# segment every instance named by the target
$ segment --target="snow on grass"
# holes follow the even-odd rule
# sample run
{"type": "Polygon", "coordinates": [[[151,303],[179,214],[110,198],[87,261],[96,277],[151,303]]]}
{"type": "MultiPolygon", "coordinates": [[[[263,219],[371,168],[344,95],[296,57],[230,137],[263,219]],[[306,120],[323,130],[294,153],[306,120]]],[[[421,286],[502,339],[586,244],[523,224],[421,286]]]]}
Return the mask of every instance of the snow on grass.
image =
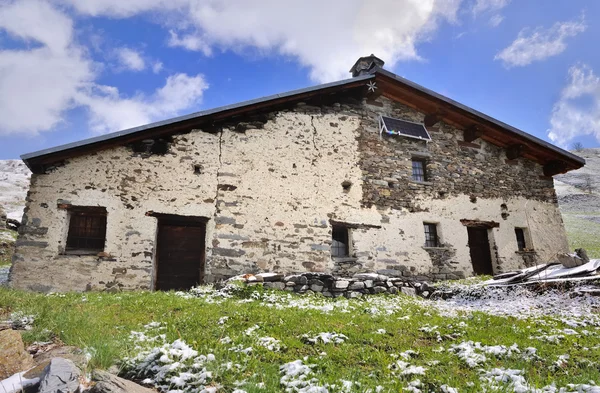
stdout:
{"type": "Polygon", "coordinates": [[[197,351],[191,348],[185,341],[178,339],[171,343],[167,343],[163,334],[158,333],[164,326],[153,323],[145,326],[145,330],[141,332],[133,331],[130,336],[137,350],[137,355],[130,357],[126,357],[123,361],[122,365],[125,375],[130,378],[143,381],[145,385],[152,385],[163,392],[172,393],[187,393],[208,392],[207,386],[212,380],[212,372],[207,370],[206,366],[216,360],[214,354],[199,355],[197,351]]]}
{"type": "Polygon", "coordinates": [[[461,286],[454,286],[461,290],[456,296],[448,300],[440,300],[430,303],[441,313],[450,317],[459,315],[459,313],[484,312],[491,315],[502,316],[510,316],[522,319],[547,316],[562,317],[577,326],[600,326],[600,317],[596,311],[600,308],[600,297],[588,296],[571,296],[572,292],[568,291],[548,290],[542,293],[535,292],[524,286],[507,287],[461,286]]]}
{"type": "Polygon", "coordinates": [[[485,363],[488,359],[486,355],[494,357],[498,359],[515,356],[519,356],[527,360],[533,359],[537,349],[529,347],[522,352],[516,343],[508,347],[503,345],[498,345],[492,346],[482,345],[480,342],[466,341],[459,344],[451,345],[448,351],[454,353],[471,368],[475,368],[485,363]]]}
{"type": "Polygon", "coordinates": [[[316,366],[313,364],[305,365],[302,360],[297,360],[283,364],[280,368],[281,375],[280,384],[285,388],[285,392],[294,393],[292,392],[305,393],[329,393],[328,389],[324,386],[319,385],[317,379],[313,377],[313,373],[312,369],[316,366]]]}
{"type": "Polygon", "coordinates": [[[271,351],[278,352],[281,350],[281,341],[276,339],[272,337],[259,337],[257,340],[257,344],[262,347],[266,348],[271,351]]]}
{"type": "Polygon", "coordinates": [[[341,344],[349,338],[343,334],[327,332],[322,332],[312,337],[307,334],[303,335],[302,338],[304,341],[310,344],[316,344],[320,343],[329,344],[329,343],[336,344],[341,344]]]}

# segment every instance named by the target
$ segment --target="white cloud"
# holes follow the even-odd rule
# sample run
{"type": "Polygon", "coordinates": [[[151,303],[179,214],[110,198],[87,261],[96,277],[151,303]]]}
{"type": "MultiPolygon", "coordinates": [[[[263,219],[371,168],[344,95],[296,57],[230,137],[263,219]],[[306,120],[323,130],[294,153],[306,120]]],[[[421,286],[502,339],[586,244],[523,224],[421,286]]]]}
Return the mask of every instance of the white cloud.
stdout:
{"type": "Polygon", "coordinates": [[[205,56],[209,56],[212,54],[212,50],[210,46],[202,37],[197,34],[184,34],[181,38],[178,33],[172,30],[169,31],[170,37],[168,43],[169,46],[174,47],[181,47],[188,50],[193,51],[198,51],[202,52],[205,56]]]}
{"type": "Polygon", "coordinates": [[[203,92],[209,87],[202,75],[190,76],[183,74],[177,74],[168,77],[164,86],[157,90],[150,96],[139,94],[130,98],[122,97],[117,88],[106,86],[94,85],[78,96],[78,102],[87,107],[91,117],[90,127],[94,133],[105,133],[116,130],[120,130],[146,124],[156,120],[175,116],[182,110],[198,105],[201,101],[203,92]]]}
{"type": "Polygon", "coordinates": [[[169,45],[182,47],[209,55],[214,48],[244,52],[250,50],[262,55],[279,54],[297,59],[300,64],[309,68],[311,79],[321,82],[348,77],[348,69],[358,57],[373,53],[385,60],[390,67],[402,60],[420,60],[417,50],[418,43],[429,40],[441,21],[454,22],[461,0],[379,0],[376,6],[370,0],[309,0],[293,3],[277,0],[231,0],[227,1],[163,0],[86,0],[59,0],[69,4],[82,14],[98,16],[125,17],[145,13],[161,14],[159,20],[171,30],[168,39],[169,45]],[[393,14],[393,23],[389,22],[393,14]]]}
{"type": "Polygon", "coordinates": [[[500,14],[496,14],[489,18],[489,23],[491,27],[497,27],[501,24],[505,17],[500,14]]]}
{"type": "Polygon", "coordinates": [[[163,69],[163,63],[159,61],[157,61],[152,65],[152,69],[153,73],[157,74],[161,72],[163,69]]]}
{"type": "Polygon", "coordinates": [[[569,81],[567,85],[562,91],[559,100],[555,103],[550,120],[549,138],[554,142],[565,147],[569,142],[582,135],[593,135],[600,143],[600,79],[588,65],[576,65],[569,68],[569,81]]]}
{"type": "MultiPolygon", "coordinates": [[[[191,77],[184,74],[173,75],[167,79],[165,85],[150,96],[138,94],[133,97],[122,97],[116,88],[96,84],[101,65],[90,59],[86,51],[74,38],[73,22],[67,14],[47,2],[36,0],[21,0],[17,1],[0,1],[0,31],[4,31],[16,42],[20,41],[28,44],[20,49],[0,49],[0,135],[15,133],[34,135],[42,131],[51,130],[64,121],[66,113],[75,107],[88,107],[91,125],[95,132],[115,131],[122,127],[140,124],[175,115],[186,109],[195,109],[207,85],[201,75],[191,77]]],[[[139,68],[140,64],[134,62],[129,64],[139,68]]]]}
{"type": "Polygon", "coordinates": [[[125,68],[132,71],[141,71],[145,69],[146,65],[144,60],[141,54],[135,50],[128,48],[124,47],[116,50],[116,53],[120,63],[125,68]]]}
{"type": "Polygon", "coordinates": [[[486,12],[496,12],[502,9],[508,5],[511,0],[476,0],[473,6],[472,11],[474,15],[477,15],[486,12]]]}
{"type": "Polygon", "coordinates": [[[539,27],[532,31],[529,29],[524,29],[520,31],[516,40],[509,46],[501,51],[495,56],[495,60],[501,60],[506,67],[521,66],[528,65],[535,61],[540,61],[552,56],[562,53],[567,48],[566,39],[574,36],[586,30],[586,25],[583,19],[577,21],[557,22],[551,28],[545,29],[539,27]]]}
{"type": "Polygon", "coordinates": [[[65,111],[74,105],[73,97],[80,88],[94,79],[94,65],[80,48],[72,44],[72,23],[70,19],[44,2],[32,0],[26,0],[12,3],[0,3],[0,31],[4,30],[13,38],[27,41],[32,48],[27,50],[8,49],[4,50],[0,49],[0,134],[19,133],[31,134],[51,129],[61,122],[65,111]]]}

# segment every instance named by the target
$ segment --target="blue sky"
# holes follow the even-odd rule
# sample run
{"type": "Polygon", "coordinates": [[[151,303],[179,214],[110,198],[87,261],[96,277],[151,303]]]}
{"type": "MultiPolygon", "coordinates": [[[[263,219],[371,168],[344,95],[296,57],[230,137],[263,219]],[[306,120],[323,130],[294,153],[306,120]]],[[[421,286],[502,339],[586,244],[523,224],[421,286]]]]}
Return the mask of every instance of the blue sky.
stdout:
{"type": "Polygon", "coordinates": [[[0,159],[18,158],[21,154],[183,114],[348,77],[348,69],[358,57],[373,53],[385,60],[387,69],[541,138],[567,148],[577,141],[588,147],[600,146],[600,55],[596,42],[600,34],[600,2],[579,0],[552,1],[538,0],[342,0],[291,2],[280,0],[47,0],[0,0],[0,159]]]}

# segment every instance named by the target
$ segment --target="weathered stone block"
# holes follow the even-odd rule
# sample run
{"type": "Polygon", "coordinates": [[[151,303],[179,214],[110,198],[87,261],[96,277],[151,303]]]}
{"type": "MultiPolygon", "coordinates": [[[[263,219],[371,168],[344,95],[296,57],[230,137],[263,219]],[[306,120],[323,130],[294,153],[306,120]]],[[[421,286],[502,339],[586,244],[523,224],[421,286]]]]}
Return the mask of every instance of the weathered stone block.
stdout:
{"type": "Polygon", "coordinates": [[[333,288],[336,290],[343,290],[347,289],[350,283],[349,281],[345,280],[338,280],[333,283],[333,288]]]}
{"type": "Polygon", "coordinates": [[[403,287],[399,290],[404,294],[410,296],[416,296],[416,291],[414,288],[408,287],[403,287]]]}
{"type": "Polygon", "coordinates": [[[349,285],[348,288],[349,291],[360,290],[365,288],[365,286],[364,282],[358,281],[356,282],[354,282],[349,285]]]}
{"type": "Polygon", "coordinates": [[[281,282],[265,282],[263,285],[265,288],[281,290],[285,289],[286,285],[285,283],[281,282]]]}

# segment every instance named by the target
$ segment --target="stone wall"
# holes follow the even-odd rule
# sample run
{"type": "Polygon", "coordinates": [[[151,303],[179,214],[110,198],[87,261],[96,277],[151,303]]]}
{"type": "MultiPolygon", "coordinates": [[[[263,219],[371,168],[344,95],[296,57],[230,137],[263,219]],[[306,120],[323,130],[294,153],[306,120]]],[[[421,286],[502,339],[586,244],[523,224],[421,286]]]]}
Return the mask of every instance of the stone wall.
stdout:
{"type": "Polygon", "coordinates": [[[122,146],[71,159],[41,175],[33,175],[11,275],[12,286],[43,291],[76,290],[152,289],[154,283],[157,222],[154,213],[201,217],[207,220],[205,279],[213,282],[246,272],[326,272],[348,277],[364,272],[376,272],[410,280],[459,278],[472,274],[467,233],[460,219],[498,222],[499,226],[489,230],[495,273],[531,264],[531,256],[541,263],[568,249],[551,179],[543,178],[541,166],[524,159],[507,161],[502,150],[481,140],[465,146],[460,131],[442,122],[430,130],[433,141],[427,144],[399,137],[380,137],[376,124],[379,113],[421,122],[423,115],[380,96],[376,101],[339,103],[326,106],[299,104],[292,109],[266,114],[262,117],[174,136],[162,154],[145,153],[131,146],[122,146]],[[104,206],[108,212],[105,252],[94,256],[67,255],[64,250],[70,216],[64,206],[104,206]],[[332,222],[349,227],[351,245],[349,258],[331,258],[332,222]],[[415,183],[410,180],[412,157],[415,153],[428,158],[429,183],[415,183]],[[437,223],[442,247],[424,248],[423,222],[437,223]],[[514,227],[526,228],[533,250],[524,255],[517,252],[514,227]]]}

